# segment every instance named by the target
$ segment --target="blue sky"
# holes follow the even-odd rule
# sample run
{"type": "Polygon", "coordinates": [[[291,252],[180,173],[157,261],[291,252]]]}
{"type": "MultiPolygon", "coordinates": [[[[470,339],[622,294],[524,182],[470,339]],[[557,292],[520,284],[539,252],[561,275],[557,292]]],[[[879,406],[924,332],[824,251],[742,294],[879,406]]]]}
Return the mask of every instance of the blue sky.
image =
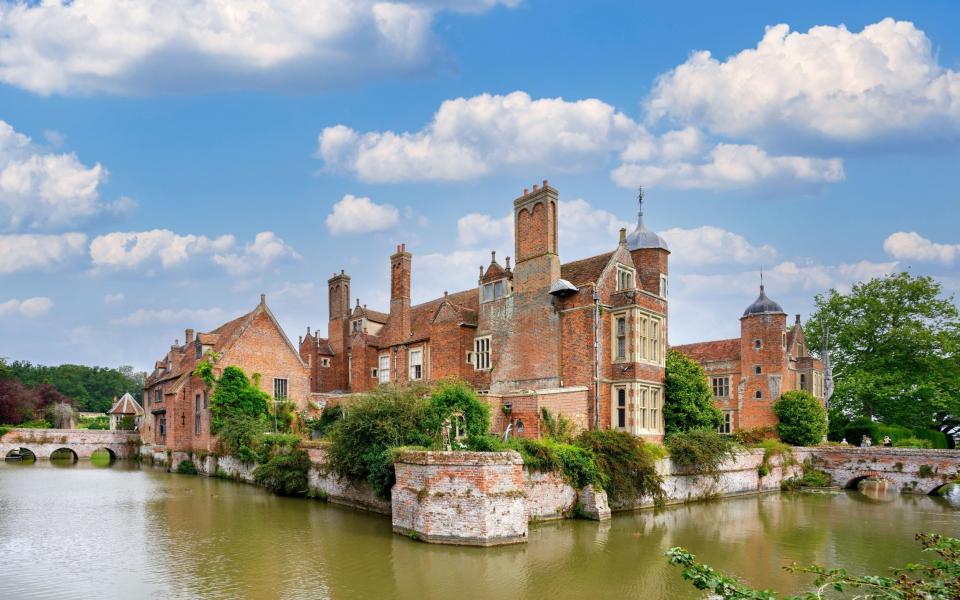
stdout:
{"type": "Polygon", "coordinates": [[[671,343],[737,336],[740,311],[754,299],[761,266],[769,293],[790,313],[808,314],[815,294],[899,269],[937,276],[951,293],[960,290],[960,39],[953,30],[960,8],[947,2],[684,3],[554,2],[527,0],[402,3],[340,2],[195,2],[187,9],[149,0],[122,8],[105,0],[39,5],[0,0],[0,356],[51,364],[64,362],[149,367],[187,327],[205,330],[254,307],[261,291],[293,339],[309,325],[326,331],[326,278],[343,268],[353,276],[354,297],[382,311],[388,307],[388,254],[401,241],[414,253],[414,301],[470,287],[491,249],[510,256],[510,202],[526,187],[545,178],[561,191],[561,260],[572,260],[612,249],[618,228],[635,220],[635,186],[647,189],[646,219],[671,243],[671,343]]]}

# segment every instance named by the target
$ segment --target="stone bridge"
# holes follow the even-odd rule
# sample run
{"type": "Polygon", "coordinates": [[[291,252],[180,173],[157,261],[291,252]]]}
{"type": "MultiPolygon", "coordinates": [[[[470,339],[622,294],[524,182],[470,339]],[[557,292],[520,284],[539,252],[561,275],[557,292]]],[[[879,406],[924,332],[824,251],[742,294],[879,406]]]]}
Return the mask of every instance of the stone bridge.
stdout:
{"type": "Polygon", "coordinates": [[[122,431],[76,429],[18,429],[12,430],[0,437],[0,458],[4,458],[13,451],[21,449],[29,450],[39,459],[49,459],[51,454],[60,449],[71,450],[77,459],[89,459],[95,450],[105,449],[110,452],[112,458],[129,458],[138,454],[140,445],[140,434],[132,432],[122,431]]]}
{"type": "Polygon", "coordinates": [[[934,493],[945,484],[960,480],[960,450],[941,450],[875,447],[865,448],[837,446],[795,448],[795,457],[801,461],[810,458],[814,467],[829,474],[834,485],[854,489],[861,480],[868,478],[882,478],[893,484],[901,492],[924,494],[934,493]]]}

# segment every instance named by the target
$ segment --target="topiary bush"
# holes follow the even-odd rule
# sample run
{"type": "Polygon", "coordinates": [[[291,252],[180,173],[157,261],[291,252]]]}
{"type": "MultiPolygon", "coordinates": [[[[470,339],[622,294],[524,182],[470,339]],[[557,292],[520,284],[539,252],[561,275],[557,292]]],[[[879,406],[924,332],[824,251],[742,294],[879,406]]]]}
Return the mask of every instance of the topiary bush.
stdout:
{"type": "Polygon", "coordinates": [[[820,443],[824,438],[827,432],[826,411],[821,403],[809,392],[805,390],[792,390],[783,394],[773,407],[778,419],[777,431],[781,440],[787,443],[798,446],[811,446],[820,443]]]}
{"type": "Polygon", "coordinates": [[[664,453],[659,445],[646,443],[639,438],[628,433],[614,430],[588,430],[583,432],[574,440],[577,446],[590,450],[604,481],[604,487],[612,503],[626,503],[640,497],[652,497],[657,505],[662,503],[664,495],[662,488],[663,480],[656,468],[656,460],[664,453]]]}
{"type": "Polygon", "coordinates": [[[732,441],[713,430],[700,429],[672,434],[666,438],[666,445],[670,452],[671,461],[676,465],[689,470],[693,473],[711,475],[716,479],[719,475],[720,466],[725,462],[734,458],[735,454],[735,447],[732,441]]]}

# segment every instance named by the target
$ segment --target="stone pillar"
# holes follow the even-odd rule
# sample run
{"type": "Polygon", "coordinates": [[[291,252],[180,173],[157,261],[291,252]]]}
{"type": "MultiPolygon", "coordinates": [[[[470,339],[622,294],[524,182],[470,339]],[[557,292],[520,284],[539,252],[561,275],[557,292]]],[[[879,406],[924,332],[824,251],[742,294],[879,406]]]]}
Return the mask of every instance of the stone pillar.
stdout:
{"type": "Polygon", "coordinates": [[[395,463],[396,482],[392,490],[392,519],[394,531],[426,542],[475,546],[490,546],[527,542],[528,522],[522,460],[517,452],[482,453],[478,452],[440,452],[410,451],[402,454],[395,463]]]}

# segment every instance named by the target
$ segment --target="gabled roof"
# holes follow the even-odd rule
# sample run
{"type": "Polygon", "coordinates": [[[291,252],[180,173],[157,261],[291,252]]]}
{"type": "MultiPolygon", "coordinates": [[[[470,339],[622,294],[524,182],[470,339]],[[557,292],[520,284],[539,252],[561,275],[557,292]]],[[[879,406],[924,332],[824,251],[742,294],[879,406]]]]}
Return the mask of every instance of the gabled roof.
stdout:
{"type": "Polygon", "coordinates": [[[108,414],[141,416],[144,414],[144,410],[140,404],[136,401],[130,393],[125,393],[113,406],[108,412],[108,414]]]}
{"type": "Polygon", "coordinates": [[[585,284],[596,283],[599,279],[614,253],[613,251],[607,253],[575,261],[561,265],[561,278],[566,280],[579,288],[585,284]]]}
{"type": "Polygon", "coordinates": [[[704,342],[675,346],[671,346],[670,350],[675,350],[700,363],[725,360],[739,360],[741,351],[741,338],[728,339],[704,342]]]}

